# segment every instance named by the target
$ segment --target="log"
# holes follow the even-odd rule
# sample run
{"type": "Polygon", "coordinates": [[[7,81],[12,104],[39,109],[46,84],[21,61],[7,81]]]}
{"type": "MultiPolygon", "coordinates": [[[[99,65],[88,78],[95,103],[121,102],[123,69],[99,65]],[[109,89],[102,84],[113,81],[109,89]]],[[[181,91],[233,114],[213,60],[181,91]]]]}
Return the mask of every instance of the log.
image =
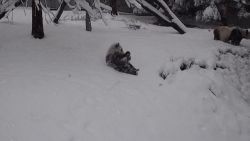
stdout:
{"type": "Polygon", "coordinates": [[[65,8],[67,4],[64,0],[63,0],[60,5],[59,9],[54,20],[52,21],[56,24],[58,24],[60,18],[63,12],[63,11],[65,8]]]}

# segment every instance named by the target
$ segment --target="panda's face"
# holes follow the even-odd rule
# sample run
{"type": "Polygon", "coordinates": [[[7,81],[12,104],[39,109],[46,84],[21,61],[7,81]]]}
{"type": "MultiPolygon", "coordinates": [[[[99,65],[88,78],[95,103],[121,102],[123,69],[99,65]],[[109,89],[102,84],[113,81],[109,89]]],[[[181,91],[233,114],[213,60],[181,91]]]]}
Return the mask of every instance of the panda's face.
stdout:
{"type": "Polygon", "coordinates": [[[123,52],[123,50],[119,43],[116,43],[115,46],[117,52],[123,52]]]}

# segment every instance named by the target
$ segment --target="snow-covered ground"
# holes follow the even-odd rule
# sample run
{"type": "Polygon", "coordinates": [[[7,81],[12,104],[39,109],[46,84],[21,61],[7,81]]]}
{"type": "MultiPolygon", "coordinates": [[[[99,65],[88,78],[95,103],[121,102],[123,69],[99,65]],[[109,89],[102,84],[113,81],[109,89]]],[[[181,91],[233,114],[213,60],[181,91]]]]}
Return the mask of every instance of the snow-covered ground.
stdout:
{"type": "Polygon", "coordinates": [[[13,15],[13,21],[0,20],[0,141],[167,141],[250,141],[250,40],[243,40],[240,47],[234,46],[213,40],[212,30],[190,29],[182,36],[171,28],[156,26],[137,21],[134,17],[124,16],[112,17],[105,15],[109,25],[105,26],[100,19],[93,23],[93,32],[85,31],[84,21],[64,21],[58,25],[48,24],[44,21],[45,38],[41,40],[32,38],[30,34],[31,30],[31,20],[30,11],[26,10],[26,17],[22,9],[16,9],[13,15]],[[135,76],[117,72],[105,65],[105,53],[113,42],[120,42],[124,49],[131,51],[132,59],[132,64],[140,69],[139,75],[135,76]],[[130,25],[138,25],[142,27],[138,30],[129,29],[130,25]]]}

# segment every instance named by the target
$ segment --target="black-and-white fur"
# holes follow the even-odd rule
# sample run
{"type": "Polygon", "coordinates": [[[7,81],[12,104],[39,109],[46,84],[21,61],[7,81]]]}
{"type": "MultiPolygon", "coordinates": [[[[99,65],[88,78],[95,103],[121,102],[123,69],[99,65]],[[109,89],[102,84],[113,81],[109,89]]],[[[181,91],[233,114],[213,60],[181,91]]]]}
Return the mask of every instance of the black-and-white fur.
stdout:
{"type": "Polygon", "coordinates": [[[124,53],[123,49],[122,48],[119,43],[112,44],[108,51],[106,55],[106,64],[111,67],[120,72],[122,72],[130,74],[137,75],[139,70],[140,69],[136,69],[129,61],[131,60],[130,52],[128,51],[124,53]]]}
{"type": "Polygon", "coordinates": [[[228,42],[234,45],[239,45],[241,41],[243,38],[246,39],[250,39],[250,35],[248,30],[247,29],[243,29],[238,27],[219,26],[214,29],[214,40],[220,40],[226,42],[228,42]]]}

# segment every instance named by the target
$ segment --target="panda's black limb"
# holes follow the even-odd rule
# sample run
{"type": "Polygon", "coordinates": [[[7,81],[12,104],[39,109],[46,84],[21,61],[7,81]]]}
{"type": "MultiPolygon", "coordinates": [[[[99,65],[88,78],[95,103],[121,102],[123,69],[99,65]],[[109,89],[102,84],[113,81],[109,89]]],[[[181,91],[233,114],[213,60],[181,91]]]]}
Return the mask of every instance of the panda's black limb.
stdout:
{"type": "Polygon", "coordinates": [[[220,40],[219,33],[219,32],[216,28],[214,31],[214,40],[220,40]]]}
{"type": "Polygon", "coordinates": [[[234,28],[236,29],[233,29],[229,38],[229,40],[230,40],[232,45],[234,45],[239,46],[241,41],[243,38],[242,34],[239,28],[234,28]]]}

